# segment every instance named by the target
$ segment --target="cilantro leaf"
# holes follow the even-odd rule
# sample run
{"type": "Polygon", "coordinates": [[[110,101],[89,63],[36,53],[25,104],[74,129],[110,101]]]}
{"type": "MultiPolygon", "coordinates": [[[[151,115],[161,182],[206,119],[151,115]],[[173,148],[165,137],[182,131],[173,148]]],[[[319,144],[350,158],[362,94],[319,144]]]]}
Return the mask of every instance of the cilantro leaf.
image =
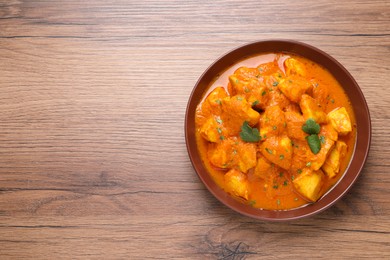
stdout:
{"type": "Polygon", "coordinates": [[[259,130],[256,128],[254,128],[250,127],[248,122],[246,120],[241,127],[241,130],[240,135],[241,139],[247,142],[256,142],[260,141],[261,137],[260,138],[259,130]]]}
{"type": "Polygon", "coordinates": [[[320,125],[317,123],[316,123],[314,119],[310,118],[309,118],[302,127],[302,130],[306,133],[311,135],[314,134],[318,134],[320,131],[320,125]]]}
{"type": "Polygon", "coordinates": [[[321,148],[321,144],[318,135],[314,134],[310,134],[312,135],[306,137],[308,144],[311,150],[314,154],[318,154],[321,148]]]}

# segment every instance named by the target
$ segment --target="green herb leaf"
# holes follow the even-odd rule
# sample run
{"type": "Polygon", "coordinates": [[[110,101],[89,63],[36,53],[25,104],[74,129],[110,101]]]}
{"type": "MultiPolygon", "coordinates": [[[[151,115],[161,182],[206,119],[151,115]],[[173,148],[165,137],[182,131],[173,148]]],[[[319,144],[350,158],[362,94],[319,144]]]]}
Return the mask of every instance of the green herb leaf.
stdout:
{"type": "Polygon", "coordinates": [[[320,125],[317,123],[316,123],[314,119],[310,118],[309,118],[302,127],[302,130],[306,133],[311,135],[314,134],[318,134],[320,131],[320,125]]]}
{"type": "Polygon", "coordinates": [[[267,148],[264,149],[270,154],[273,154],[273,151],[271,149],[267,148]]]}
{"type": "Polygon", "coordinates": [[[241,127],[241,130],[240,135],[241,139],[247,142],[256,142],[260,141],[261,137],[260,138],[259,130],[256,128],[254,128],[250,127],[248,122],[246,120],[241,127]]]}
{"type": "Polygon", "coordinates": [[[255,106],[259,104],[259,100],[255,100],[252,104],[252,106],[255,106]]]}
{"type": "Polygon", "coordinates": [[[323,144],[325,144],[325,136],[319,136],[320,142],[323,144]]]}
{"type": "Polygon", "coordinates": [[[276,86],[280,83],[276,81],[271,85],[276,86]]]}
{"type": "Polygon", "coordinates": [[[318,135],[314,134],[310,135],[311,136],[306,137],[308,144],[311,150],[314,154],[318,154],[321,148],[321,144],[318,135]]]}

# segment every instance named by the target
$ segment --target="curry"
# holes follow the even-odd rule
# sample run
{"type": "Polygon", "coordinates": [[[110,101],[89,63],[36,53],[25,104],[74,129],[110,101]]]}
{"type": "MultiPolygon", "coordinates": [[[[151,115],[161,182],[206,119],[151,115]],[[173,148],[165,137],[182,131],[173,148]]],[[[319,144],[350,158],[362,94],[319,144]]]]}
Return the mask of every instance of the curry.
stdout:
{"type": "Polygon", "coordinates": [[[255,208],[274,210],[285,210],[300,207],[316,201],[334,186],[342,176],[347,167],[353,152],[356,139],[356,123],[351,104],[342,87],[326,69],[308,59],[288,53],[269,53],[250,58],[238,63],[223,73],[211,84],[208,92],[197,108],[195,117],[197,145],[205,166],[217,185],[235,198],[255,208]]]}

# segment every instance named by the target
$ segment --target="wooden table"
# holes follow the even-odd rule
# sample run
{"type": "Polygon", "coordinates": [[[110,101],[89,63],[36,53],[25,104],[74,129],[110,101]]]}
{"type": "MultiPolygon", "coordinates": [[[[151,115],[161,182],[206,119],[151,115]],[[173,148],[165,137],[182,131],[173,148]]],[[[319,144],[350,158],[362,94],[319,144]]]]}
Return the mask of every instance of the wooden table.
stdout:
{"type": "Polygon", "coordinates": [[[194,1],[159,1],[155,0],[133,1],[34,1],[0,0],[0,222],[0,255],[2,259],[55,259],[59,258],[140,259],[150,258],[221,259],[313,259],[390,258],[390,182],[389,165],[390,145],[389,127],[390,9],[389,1],[194,1]],[[283,223],[268,223],[242,216],[225,207],[208,192],[192,168],[186,149],[184,137],[184,117],[187,101],[194,85],[201,73],[218,57],[233,48],[252,41],[267,39],[293,39],[313,45],[327,52],[343,64],[359,83],[370,108],[373,130],[371,151],[363,172],[352,190],[335,205],[321,214],[302,220],[283,223]]]}

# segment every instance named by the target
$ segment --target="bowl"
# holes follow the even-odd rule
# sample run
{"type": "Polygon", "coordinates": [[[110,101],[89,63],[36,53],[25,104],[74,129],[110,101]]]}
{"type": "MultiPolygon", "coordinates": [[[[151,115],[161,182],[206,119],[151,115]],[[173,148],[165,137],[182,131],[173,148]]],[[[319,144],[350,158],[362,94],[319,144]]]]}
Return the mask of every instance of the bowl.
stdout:
{"type": "Polygon", "coordinates": [[[362,92],[357,83],[348,71],[337,61],[328,54],[315,47],[304,43],[291,40],[268,40],[264,41],[258,41],[241,46],[227,53],[211,64],[201,76],[195,85],[188,101],[185,117],[185,137],[188,153],[192,164],[196,172],[200,179],[211,193],[222,203],[233,210],[241,214],[257,219],[271,221],[279,221],[292,220],[312,216],[330,207],[344,196],[356,181],[363,168],[368,155],[371,139],[371,125],[369,112],[367,104],[362,92]],[[197,106],[201,101],[209,87],[216,77],[238,62],[249,57],[265,53],[274,53],[276,52],[285,52],[298,55],[306,58],[326,68],[336,79],[344,89],[351,101],[356,119],[356,124],[357,130],[355,147],[349,164],[340,180],[322,197],[316,202],[303,207],[287,210],[270,210],[258,209],[242,203],[232,197],[219,187],[214,181],[203,164],[198,151],[195,135],[195,111],[197,106]]]}

